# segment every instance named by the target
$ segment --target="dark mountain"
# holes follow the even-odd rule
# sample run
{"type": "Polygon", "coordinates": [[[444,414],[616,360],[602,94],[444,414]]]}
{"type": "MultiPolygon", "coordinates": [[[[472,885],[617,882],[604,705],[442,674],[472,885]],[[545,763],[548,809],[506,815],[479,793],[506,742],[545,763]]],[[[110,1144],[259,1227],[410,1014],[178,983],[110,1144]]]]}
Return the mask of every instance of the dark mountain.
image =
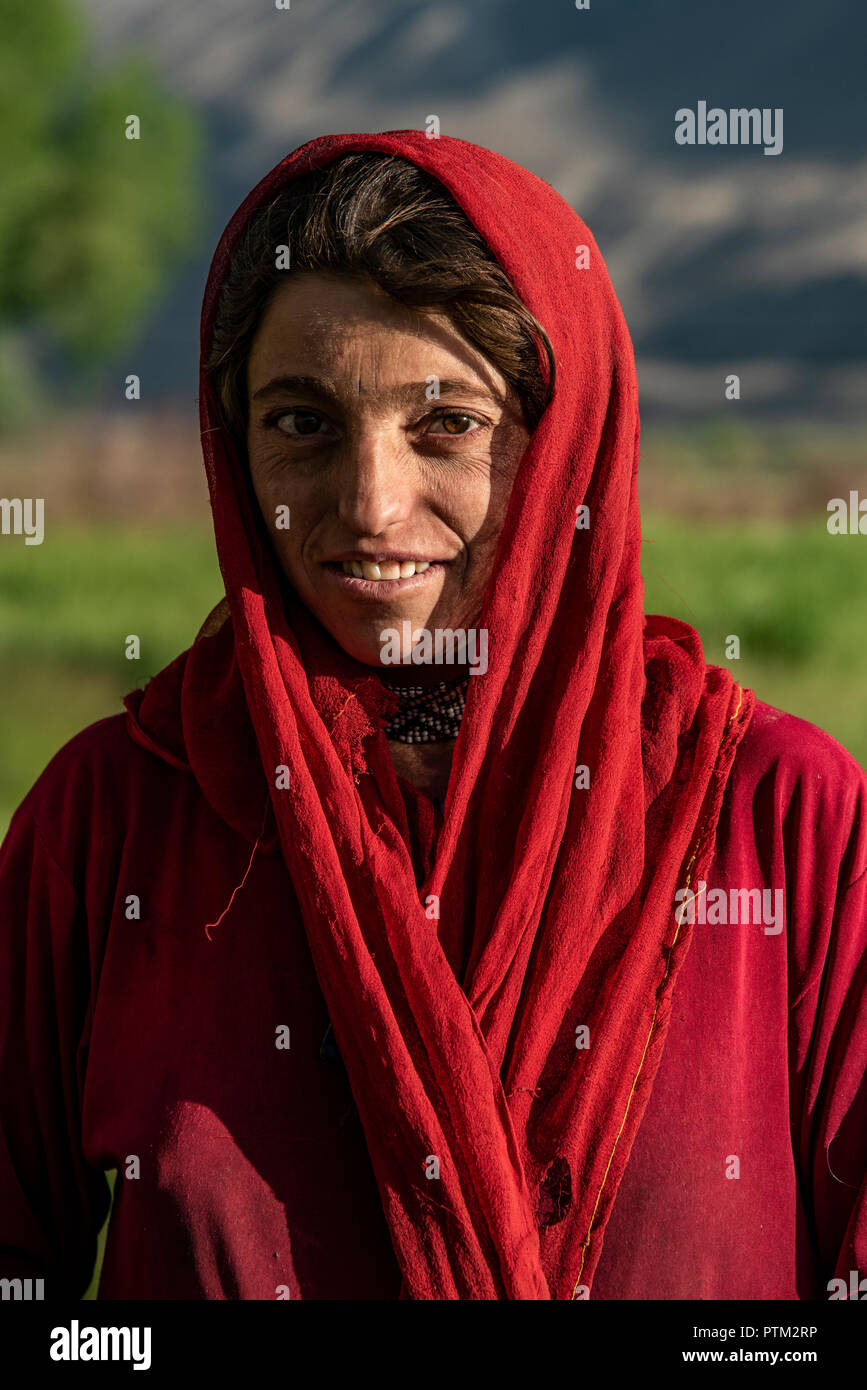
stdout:
{"type": "Polygon", "coordinates": [[[734,0],[712,7],[685,0],[591,0],[587,11],[561,0],[470,0],[432,5],[428,0],[293,0],[288,11],[262,0],[87,0],[98,49],[107,53],[132,47],[147,51],[169,85],[201,109],[209,136],[209,227],[200,258],[178,277],[143,338],[117,365],[140,372],[150,397],[195,396],[197,323],[203,281],[214,242],[237,203],[269,167],[303,140],[324,132],[423,127],[428,114],[438,114],[442,130],[500,151],[533,169],[559,189],[591,226],[606,258],[635,340],[645,412],[700,413],[723,408],[723,377],[740,373],[743,410],[828,412],[853,418],[864,414],[865,320],[867,316],[867,86],[863,79],[867,9],[853,0],[734,0]],[[680,146],[674,140],[675,110],[702,102],[719,107],[783,108],[783,152],[768,157],[759,146],[680,146]]]}

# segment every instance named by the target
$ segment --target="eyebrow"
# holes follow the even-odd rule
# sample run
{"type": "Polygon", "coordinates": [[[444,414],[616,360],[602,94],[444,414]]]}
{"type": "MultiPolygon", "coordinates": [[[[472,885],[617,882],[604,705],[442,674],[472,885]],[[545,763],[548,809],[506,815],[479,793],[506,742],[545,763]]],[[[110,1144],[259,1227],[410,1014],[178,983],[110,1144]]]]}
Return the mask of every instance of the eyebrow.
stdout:
{"type": "MultiPolygon", "coordinates": [[[[313,377],[293,375],[281,375],[273,378],[253,393],[252,400],[257,401],[291,393],[313,395],[334,400],[340,400],[340,393],[331,382],[313,377]]],[[[439,378],[439,395],[467,393],[485,398],[498,405],[505,404],[505,398],[490,391],[482,383],[456,378],[439,378]]],[[[380,393],[380,399],[387,405],[400,405],[408,401],[417,401],[420,396],[423,400],[430,384],[427,380],[393,387],[380,393]]]]}

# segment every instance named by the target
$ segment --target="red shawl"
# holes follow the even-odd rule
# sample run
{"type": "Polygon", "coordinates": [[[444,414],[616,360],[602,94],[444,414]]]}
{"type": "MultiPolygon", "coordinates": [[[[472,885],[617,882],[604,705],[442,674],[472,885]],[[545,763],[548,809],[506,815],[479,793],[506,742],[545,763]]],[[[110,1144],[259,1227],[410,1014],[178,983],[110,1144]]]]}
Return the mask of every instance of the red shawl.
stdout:
{"type": "MultiPolygon", "coordinates": [[[[201,350],[207,352],[216,300],[234,244],[251,212],[291,180],[352,150],[393,152],[429,171],[446,186],[493,251],[522,299],[550,334],[556,361],[555,393],[522,459],[478,627],[489,630],[488,674],[470,680],[433,867],[422,884],[413,871],[407,788],[395,776],[382,729],[382,686],[341,651],[294,599],[285,604],[247,478],[204,372],[200,382],[201,427],[219,557],[232,621],[218,638],[202,636],[174,676],[182,685],[184,751],[208,797],[253,840],[269,814],[298,899],[311,952],[362,1123],[407,1297],[419,1299],[564,1299],[587,1296],[607,1222],[664,1046],[675,983],[692,930],[675,922],[675,892],[700,878],[709,860],[725,783],[755,698],[722,669],[706,666],[697,633],[680,621],[644,617],[637,482],[639,427],[633,348],[604,264],[589,230],[549,184],[498,154],[463,141],[411,130],[313,139],[264,178],[233,217],[215,254],[204,299],[201,350]],[[441,900],[438,922],[424,910],[431,894],[441,900]],[[589,528],[575,529],[577,508],[589,507],[589,528]],[[589,768],[589,786],[576,785],[576,765],[589,768]],[[281,765],[291,770],[288,790],[276,786],[281,765]],[[589,248],[589,267],[578,268],[578,247],[589,248]],[[207,736],[219,708],[221,739],[207,736]]],[[[160,682],[152,682],[138,715],[157,719],[160,682]]]]}

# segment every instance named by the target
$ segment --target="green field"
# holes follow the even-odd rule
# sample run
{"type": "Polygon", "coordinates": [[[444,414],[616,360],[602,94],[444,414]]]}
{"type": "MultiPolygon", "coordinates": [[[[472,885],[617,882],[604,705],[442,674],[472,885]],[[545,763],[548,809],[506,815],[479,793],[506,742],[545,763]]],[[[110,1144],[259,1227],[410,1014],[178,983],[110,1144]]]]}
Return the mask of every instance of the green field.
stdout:
{"type": "Polygon", "coordinates": [[[763,701],[813,722],[837,738],[862,764],[867,765],[867,588],[867,539],[857,535],[830,536],[826,528],[826,513],[817,509],[816,515],[786,522],[690,522],[645,516],[642,535],[655,543],[643,546],[647,612],[665,612],[692,624],[700,632],[707,661],[728,667],[741,684],[754,690],[763,701]],[[740,637],[740,660],[726,660],[726,638],[730,633],[740,637]]]}
{"type": "Polygon", "coordinates": [[[137,529],[124,526],[76,527],[54,533],[49,546],[25,547],[18,538],[0,541],[0,722],[5,732],[6,755],[0,768],[0,823],[4,831],[12,811],[49,759],[70,736],[97,719],[120,711],[121,696],[147,680],[192,642],[205,616],[223,594],[211,530],[201,525],[137,529]],[[126,659],[126,636],[139,636],[141,655],[138,661],[126,659]]]}
{"type": "MultiPolygon", "coordinates": [[[[92,721],[119,710],[121,696],[156,672],[189,644],[222,591],[211,530],[200,524],[137,529],[126,526],[74,527],[52,533],[50,546],[25,547],[18,538],[3,538],[0,559],[0,720],[6,754],[0,765],[0,830],[47,761],[68,738],[92,721]],[[131,633],[141,638],[141,660],[127,660],[124,643],[131,633]]],[[[647,612],[666,612],[692,623],[701,633],[708,661],[729,665],[736,677],[766,701],[810,720],[834,735],[863,762],[867,762],[867,585],[863,583],[866,541],[860,536],[829,536],[822,511],[787,523],[672,520],[648,514],[643,523],[647,612]],[[733,633],[741,639],[741,660],[725,661],[725,638],[733,633]]]]}

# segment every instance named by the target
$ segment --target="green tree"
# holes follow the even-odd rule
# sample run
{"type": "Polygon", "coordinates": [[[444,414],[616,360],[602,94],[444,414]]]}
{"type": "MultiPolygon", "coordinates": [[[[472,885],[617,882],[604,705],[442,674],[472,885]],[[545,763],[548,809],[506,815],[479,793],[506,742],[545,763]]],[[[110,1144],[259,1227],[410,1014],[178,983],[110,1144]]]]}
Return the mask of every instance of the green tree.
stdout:
{"type": "Polygon", "coordinates": [[[109,68],[96,64],[81,19],[67,0],[0,0],[0,147],[3,151],[3,186],[0,198],[0,382],[0,426],[14,422],[38,386],[38,359],[43,350],[59,351],[70,365],[82,372],[104,360],[137,332],[177,259],[192,245],[199,225],[196,179],[200,147],[199,123],[182,103],[162,89],[143,60],[133,56],[109,68]],[[139,117],[140,139],[127,138],[129,116],[139,117]]]}

